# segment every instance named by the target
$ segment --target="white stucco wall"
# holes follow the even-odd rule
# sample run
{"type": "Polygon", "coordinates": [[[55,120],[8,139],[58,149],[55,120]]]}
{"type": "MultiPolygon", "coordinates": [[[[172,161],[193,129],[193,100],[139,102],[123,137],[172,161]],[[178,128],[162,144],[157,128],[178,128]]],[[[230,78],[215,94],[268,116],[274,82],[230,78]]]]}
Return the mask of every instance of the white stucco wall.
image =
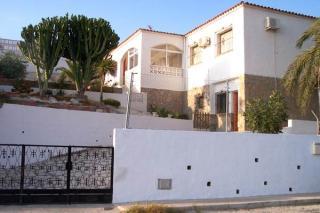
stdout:
{"type": "MultiPolygon", "coordinates": [[[[103,113],[71,110],[55,109],[43,107],[37,107],[21,105],[5,104],[0,109],[0,144],[36,144],[59,145],[80,145],[103,146],[108,146],[112,145],[113,128],[120,128],[124,127],[125,119],[125,114],[103,113]]],[[[191,120],[183,120],[164,118],[160,118],[149,116],[142,116],[132,115],[130,118],[130,127],[142,129],[165,129],[188,130],[192,130],[193,126],[191,120]]]]}
{"type": "MultiPolygon", "coordinates": [[[[142,36],[141,32],[137,32],[130,38],[113,51],[111,52],[112,58],[113,60],[117,61],[117,68],[116,81],[120,84],[118,85],[122,85],[123,81],[122,76],[122,59],[128,50],[132,48],[136,48],[138,53],[138,65],[132,69],[127,71],[126,74],[126,85],[129,86],[131,72],[136,73],[137,73],[134,77],[134,84],[133,89],[136,93],[141,91],[141,51],[142,36]]],[[[129,65],[128,68],[129,70],[129,65]]]]}
{"type": "Polygon", "coordinates": [[[114,168],[114,189],[113,203],[142,201],[161,200],[205,199],[287,194],[320,192],[319,180],[320,176],[320,156],[312,155],[311,151],[313,142],[319,141],[318,136],[278,134],[280,135],[241,133],[221,133],[186,131],[138,130],[134,129],[128,130],[116,129],[114,140],[115,153],[114,168]],[[172,179],[172,190],[157,190],[157,182],[158,178],[172,179]],[[207,181],[211,181],[211,187],[207,186],[207,181]],[[187,170],[187,165],[191,165],[191,170],[187,170]],[[254,162],[256,157],[259,162],[254,162]],[[238,188],[239,194],[235,193],[238,188]],[[267,185],[263,184],[267,180],[267,185]]]}
{"type": "MultiPolygon", "coordinates": [[[[185,71],[183,70],[183,77],[150,73],[151,57],[151,48],[152,48],[158,45],[168,44],[173,45],[180,49],[184,53],[184,36],[174,35],[154,32],[144,31],[142,33],[142,56],[141,67],[142,71],[141,82],[141,86],[145,88],[150,88],[171,90],[178,91],[185,91],[185,71]]],[[[182,69],[186,68],[184,67],[185,62],[185,55],[183,53],[182,59],[182,65],[183,65],[182,69]]]]}
{"type": "MultiPolygon", "coordinates": [[[[287,70],[288,66],[294,59],[297,54],[302,52],[295,46],[298,39],[309,26],[312,23],[313,19],[281,13],[269,10],[259,9],[246,6],[244,9],[244,33],[245,55],[245,73],[255,75],[271,77],[282,77],[287,70]],[[268,17],[275,18],[278,22],[279,28],[276,32],[270,31],[265,31],[264,24],[265,18],[268,17]]],[[[311,43],[307,42],[306,47],[311,43]]]]}
{"type": "Polygon", "coordinates": [[[300,120],[295,120],[289,119],[288,122],[288,127],[284,127],[282,130],[282,132],[290,134],[309,134],[314,135],[318,134],[317,126],[317,122],[316,121],[300,120]]]}
{"type": "Polygon", "coordinates": [[[187,49],[186,53],[187,79],[187,89],[189,90],[195,87],[199,87],[217,82],[219,81],[237,77],[244,73],[244,30],[243,7],[241,6],[228,12],[220,17],[191,33],[186,35],[186,39],[187,49]],[[232,26],[233,34],[233,50],[221,55],[217,55],[217,34],[226,29],[230,28],[232,26]],[[190,66],[190,45],[204,37],[210,37],[211,41],[211,45],[208,47],[203,49],[202,54],[202,63],[190,66]]]}

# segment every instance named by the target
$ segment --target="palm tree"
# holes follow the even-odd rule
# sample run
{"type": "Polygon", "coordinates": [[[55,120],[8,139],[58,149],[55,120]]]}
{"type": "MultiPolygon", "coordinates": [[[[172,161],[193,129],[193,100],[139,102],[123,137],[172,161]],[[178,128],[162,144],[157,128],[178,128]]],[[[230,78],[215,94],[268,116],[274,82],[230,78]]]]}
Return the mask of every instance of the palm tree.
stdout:
{"type": "Polygon", "coordinates": [[[305,112],[306,108],[310,103],[312,95],[314,94],[314,90],[317,88],[318,92],[318,96],[319,106],[320,108],[320,43],[320,19],[317,19],[302,35],[297,41],[296,46],[301,49],[304,44],[307,40],[312,39],[314,44],[309,48],[305,50],[302,54],[298,55],[294,61],[290,65],[286,74],[285,75],[283,80],[286,90],[292,94],[296,94],[298,104],[302,110],[302,112],[305,112]]]}
{"type": "Polygon", "coordinates": [[[111,59],[113,58],[110,57],[105,57],[101,62],[96,68],[97,74],[97,76],[100,80],[100,102],[104,101],[103,100],[103,87],[105,82],[105,78],[107,74],[114,76],[116,72],[117,62],[111,59]]]}
{"type": "MultiPolygon", "coordinates": [[[[66,60],[68,67],[69,68],[63,67],[58,68],[58,70],[61,70],[63,74],[64,74],[75,84],[77,92],[79,97],[81,97],[82,91],[84,90],[83,85],[83,79],[81,69],[79,63],[74,63],[74,62],[70,60],[66,60]]],[[[91,78],[90,81],[92,80],[91,78]]]]}

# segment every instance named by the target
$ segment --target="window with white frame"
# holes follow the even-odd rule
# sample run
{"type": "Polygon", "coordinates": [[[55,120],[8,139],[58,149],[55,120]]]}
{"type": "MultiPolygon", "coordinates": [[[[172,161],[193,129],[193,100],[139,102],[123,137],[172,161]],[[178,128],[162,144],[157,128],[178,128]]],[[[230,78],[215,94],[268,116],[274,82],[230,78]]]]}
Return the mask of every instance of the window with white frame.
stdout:
{"type": "Polygon", "coordinates": [[[217,35],[217,50],[218,55],[223,54],[225,53],[233,50],[233,32],[232,28],[231,28],[227,30],[222,32],[217,35]]]}
{"type": "Polygon", "coordinates": [[[198,46],[194,46],[190,48],[190,65],[195,65],[201,63],[201,60],[202,48],[197,45],[198,46]]]}
{"type": "Polygon", "coordinates": [[[182,68],[182,51],[180,50],[176,47],[172,45],[166,44],[162,45],[156,46],[151,49],[151,65],[153,65],[167,67],[182,68]]]}
{"type": "Polygon", "coordinates": [[[138,64],[138,52],[136,48],[132,48],[128,50],[129,67],[129,69],[131,69],[137,66],[138,64]]]}

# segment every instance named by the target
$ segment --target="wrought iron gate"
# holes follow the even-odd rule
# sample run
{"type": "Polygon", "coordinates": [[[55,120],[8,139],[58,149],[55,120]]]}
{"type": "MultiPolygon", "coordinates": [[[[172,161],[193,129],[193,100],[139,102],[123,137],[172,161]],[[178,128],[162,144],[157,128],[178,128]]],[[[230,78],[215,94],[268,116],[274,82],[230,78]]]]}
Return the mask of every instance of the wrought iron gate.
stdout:
{"type": "Polygon", "coordinates": [[[112,201],[113,171],[113,162],[114,152],[113,147],[72,146],[25,145],[20,145],[0,144],[0,203],[81,203],[86,202],[93,203],[97,202],[104,203],[112,201]]]}

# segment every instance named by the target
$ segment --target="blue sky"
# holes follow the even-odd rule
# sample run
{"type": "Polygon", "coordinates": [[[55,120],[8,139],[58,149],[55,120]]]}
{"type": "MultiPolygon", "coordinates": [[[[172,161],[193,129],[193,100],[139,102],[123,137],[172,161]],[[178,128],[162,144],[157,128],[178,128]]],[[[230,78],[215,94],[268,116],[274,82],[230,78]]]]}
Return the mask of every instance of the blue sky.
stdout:
{"type": "MultiPolygon", "coordinates": [[[[43,17],[47,17],[67,14],[83,14],[92,17],[100,17],[109,21],[122,40],[128,36],[138,28],[150,25],[156,30],[180,33],[185,33],[210,18],[239,2],[239,0],[7,0],[1,2],[0,23],[0,38],[20,39],[20,32],[23,26],[30,24],[36,24],[43,17]]],[[[251,0],[250,2],[263,5],[302,13],[315,16],[320,16],[320,0],[251,0]]]]}

